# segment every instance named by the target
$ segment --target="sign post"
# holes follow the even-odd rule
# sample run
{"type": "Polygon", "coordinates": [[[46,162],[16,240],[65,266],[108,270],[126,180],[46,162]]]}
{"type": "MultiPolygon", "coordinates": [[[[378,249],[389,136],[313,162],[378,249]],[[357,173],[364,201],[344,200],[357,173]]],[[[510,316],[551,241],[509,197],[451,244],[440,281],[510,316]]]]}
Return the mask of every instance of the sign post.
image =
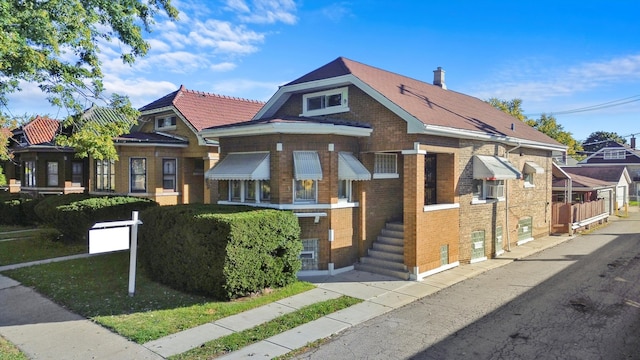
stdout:
{"type": "Polygon", "coordinates": [[[132,211],[132,220],[104,222],[94,224],[89,231],[89,254],[95,254],[130,249],[130,262],[128,292],[129,296],[133,297],[135,292],[136,262],[137,264],[137,239],[138,225],[142,224],[138,217],[138,211],[132,211]]]}

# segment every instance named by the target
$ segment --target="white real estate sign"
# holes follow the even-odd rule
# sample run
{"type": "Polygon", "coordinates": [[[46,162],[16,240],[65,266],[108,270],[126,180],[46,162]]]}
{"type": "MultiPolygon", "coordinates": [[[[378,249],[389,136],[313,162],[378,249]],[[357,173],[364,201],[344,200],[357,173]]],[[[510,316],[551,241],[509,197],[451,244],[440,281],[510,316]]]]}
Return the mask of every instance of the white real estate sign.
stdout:
{"type": "Polygon", "coordinates": [[[129,249],[130,245],[130,226],[119,227],[96,229],[89,229],[89,254],[95,254],[129,249]]]}

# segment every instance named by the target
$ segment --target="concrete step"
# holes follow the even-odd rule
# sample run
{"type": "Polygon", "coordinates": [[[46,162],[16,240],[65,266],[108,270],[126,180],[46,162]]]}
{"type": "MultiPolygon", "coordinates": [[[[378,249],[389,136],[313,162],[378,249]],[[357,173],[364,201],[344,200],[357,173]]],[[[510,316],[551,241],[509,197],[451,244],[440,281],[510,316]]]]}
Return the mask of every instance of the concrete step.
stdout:
{"type": "Polygon", "coordinates": [[[406,266],[401,262],[390,261],[379,258],[377,258],[366,256],[368,257],[362,257],[360,261],[361,264],[369,264],[381,268],[385,268],[390,270],[399,271],[407,271],[406,266]]]}
{"type": "Polygon", "coordinates": [[[404,232],[402,231],[393,230],[388,228],[383,228],[380,233],[380,236],[395,238],[404,239],[404,232]]]}
{"type": "Polygon", "coordinates": [[[382,236],[384,235],[379,235],[374,243],[376,242],[384,244],[392,245],[397,246],[403,246],[405,241],[401,238],[382,236]]]}
{"type": "Polygon", "coordinates": [[[385,228],[390,230],[402,232],[404,231],[404,227],[403,223],[398,223],[392,222],[390,223],[386,223],[385,226],[386,224],[385,228]]]}
{"type": "Polygon", "coordinates": [[[384,268],[379,268],[374,265],[368,264],[359,263],[355,265],[355,269],[361,271],[365,271],[369,272],[388,276],[404,280],[409,280],[409,276],[410,276],[409,272],[405,271],[397,271],[384,268]]]}
{"type": "Polygon", "coordinates": [[[400,254],[404,255],[404,250],[403,246],[394,245],[381,243],[377,241],[373,243],[372,248],[374,250],[392,253],[395,254],[400,254]]]}
{"type": "Polygon", "coordinates": [[[367,254],[369,257],[381,259],[394,262],[403,263],[404,261],[404,254],[390,252],[386,251],[382,251],[373,249],[369,249],[367,254]]]}

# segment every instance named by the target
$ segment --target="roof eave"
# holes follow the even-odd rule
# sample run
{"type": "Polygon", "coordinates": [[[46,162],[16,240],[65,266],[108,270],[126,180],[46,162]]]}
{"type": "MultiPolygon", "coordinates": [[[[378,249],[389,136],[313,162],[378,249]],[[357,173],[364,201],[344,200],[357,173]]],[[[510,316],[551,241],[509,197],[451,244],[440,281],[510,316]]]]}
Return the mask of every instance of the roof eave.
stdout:
{"type": "Polygon", "coordinates": [[[366,137],[370,136],[373,130],[369,128],[365,128],[342,125],[328,124],[317,124],[313,123],[307,124],[269,123],[267,124],[260,124],[226,128],[220,129],[205,129],[200,132],[201,136],[207,139],[215,139],[225,137],[250,136],[273,134],[305,134],[326,135],[324,134],[351,136],[356,137],[366,137]]]}

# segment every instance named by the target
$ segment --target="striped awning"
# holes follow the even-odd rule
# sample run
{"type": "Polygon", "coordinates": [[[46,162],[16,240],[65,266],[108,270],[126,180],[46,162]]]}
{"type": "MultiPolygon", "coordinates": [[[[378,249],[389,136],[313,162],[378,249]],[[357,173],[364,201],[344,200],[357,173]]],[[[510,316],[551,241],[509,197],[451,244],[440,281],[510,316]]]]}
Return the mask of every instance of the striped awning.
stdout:
{"type": "Polygon", "coordinates": [[[270,157],[269,152],[254,152],[250,153],[230,153],[212,168],[205,173],[205,179],[212,180],[266,180],[270,179],[270,157]]]}
{"type": "Polygon", "coordinates": [[[544,168],[532,161],[526,161],[524,167],[523,172],[527,174],[543,174],[544,172],[544,168]]]}
{"type": "Polygon", "coordinates": [[[294,163],[294,176],[296,180],[322,180],[322,171],[320,162],[318,154],[316,151],[293,151],[294,163]]]}
{"type": "Polygon", "coordinates": [[[366,168],[353,154],[344,152],[340,152],[338,160],[339,160],[338,167],[338,180],[371,180],[371,174],[366,168]]]}
{"type": "Polygon", "coordinates": [[[505,158],[496,156],[478,155],[473,156],[473,179],[497,180],[518,179],[522,178],[522,174],[505,158]]]}

